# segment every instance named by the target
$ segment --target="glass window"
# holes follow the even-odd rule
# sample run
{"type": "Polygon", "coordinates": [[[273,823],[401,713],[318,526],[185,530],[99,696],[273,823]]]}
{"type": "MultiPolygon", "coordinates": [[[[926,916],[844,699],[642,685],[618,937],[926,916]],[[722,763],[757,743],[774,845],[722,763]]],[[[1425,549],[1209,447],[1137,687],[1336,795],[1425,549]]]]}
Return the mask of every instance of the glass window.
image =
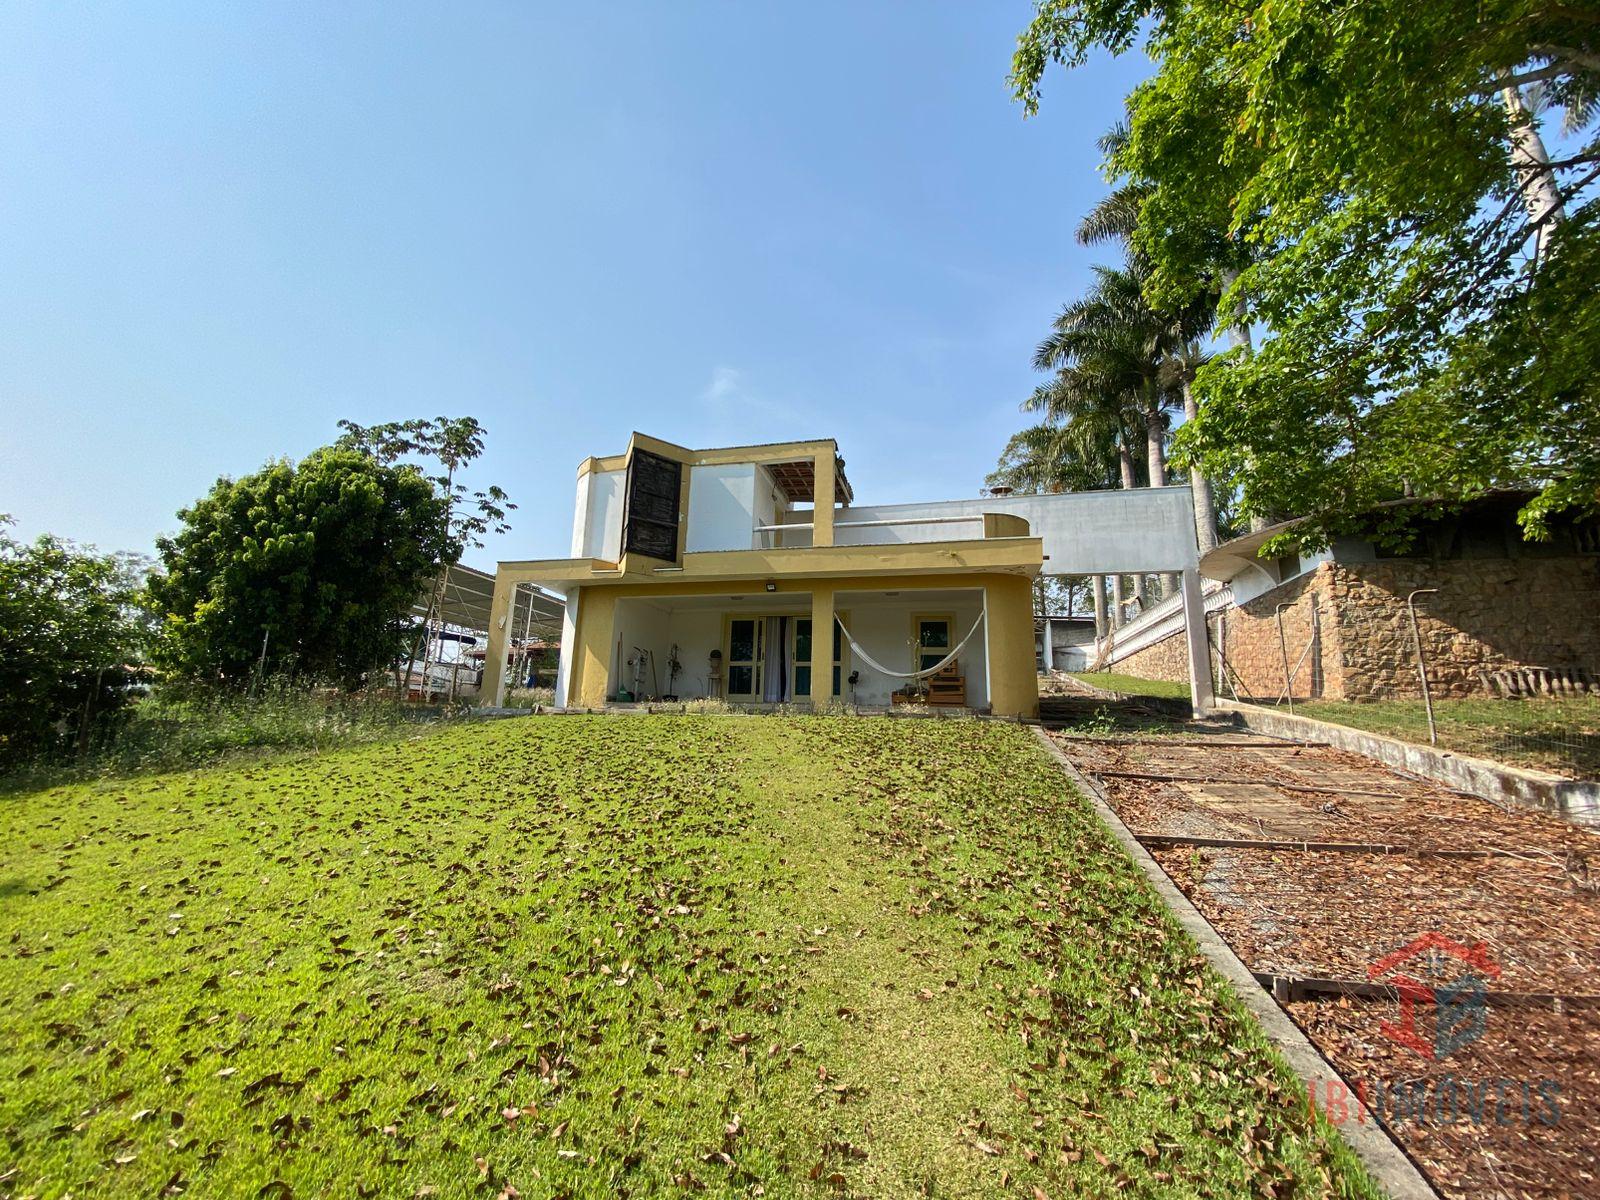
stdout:
{"type": "Polygon", "coordinates": [[[808,618],[797,618],[795,624],[795,651],[794,656],[796,663],[809,663],[812,658],[812,621],[808,618]]]}
{"type": "Polygon", "coordinates": [[[734,662],[751,662],[755,656],[755,620],[744,619],[731,621],[729,659],[734,662]]]}
{"type": "Polygon", "coordinates": [[[950,619],[939,617],[917,619],[916,638],[918,645],[918,670],[928,670],[934,668],[948,655],[951,644],[950,619]]]}
{"type": "Polygon", "coordinates": [[[753,668],[749,666],[730,666],[728,670],[728,680],[727,689],[730,695],[750,695],[754,693],[753,678],[753,668]]]}
{"type": "Polygon", "coordinates": [[[836,696],[841,695],[841,666],[835,665],[832,669],[832,694],[836,696]]]}
{"type": "Polygon", "coordinates": [[[811,692],[811,665],[798,663],[794,666],[794,691],[797,696],[809,696],[811,692]]]}

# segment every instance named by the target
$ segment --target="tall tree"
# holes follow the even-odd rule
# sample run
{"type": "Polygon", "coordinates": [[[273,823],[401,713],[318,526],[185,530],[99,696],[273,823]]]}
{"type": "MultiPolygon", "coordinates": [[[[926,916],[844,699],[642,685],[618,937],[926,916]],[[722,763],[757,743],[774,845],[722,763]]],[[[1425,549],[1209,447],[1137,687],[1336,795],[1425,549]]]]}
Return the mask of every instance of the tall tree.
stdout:
{"type": "Polygon", "coordinates": [[[1600,255],[1600,149],[1593,132],[1600,85],[1600,27],[1589,7],[1538,0],[1441,0],[1425,5],[1362,0],[1042,0],[1013,60],[1013,87],[1031,111],[1049,63],[1080,64],[1092,48],[1148,50],[1160,68],[1129,97],[1129,137],[1111,167],[1142,194],[1134,243],[1153,265],[1145,290],[1160,307],[1183,301],[1210,286],[1220,266],[1227,285],[1222,308],[1270,331],[1252,355],[1226,354],[1196,371],[1199,415],[1177,439],[1209,472],[1236,475],[1247,513],[1296,512],[1318,518],[1312,534],[1330,535],[1376,503],[1405,491],[1462,497],[1513,481],[1540,487],[1522,519],[1537,534],[1547,514],[1562,507],[1600,508],[1600,294],[1592,285],[1600,255]],[[1568,120],[1555,144],[1523,89],[1537,83],[1568,120]]]}
{"type": "Polygon", "coordinates": [[[295,463],[283,459],[241,479],[220,478],[209,494],[178,514],[184,525],[177,535],[157,541],[164,571],[150,579],[150,595],[165,618],[158,659],[174,673],[236,689],[260,674],[288,673],[353,688],[372,670],[389,665],[403,649],[410,609],[446,554],[443,498],[415,467],[385,464],[349,448],[324,448],[295,463]]]}
{"type": "MultiPolygon", "coordinates": [[[[1200,340],[1209,330],[1216,297],[1203,293],[1170,317],[1179,343],[1171,352],[1166,366],[1169,379],[1176,380],[1186,421],[1198,416],[1198,405],[1192,386],[1196,369],[1208,358],[1201,350],[1200,340]]],[[[1077,240],[1087,246],[1108,242],[1119,243],[1128,255],[1138,256],[1134,244],[1140,209],[1147,188],[1138,182],[1123,181],[1093,206],[1078,225],[1077,240]]],[[[1190,463],[1189,476],[1195,511],[1197,543],[1202,555],[1218,544],[1218,519],[1211,482],[1198,465],[1190,463]]],[[[1126,148],[1128,137],[1127,125],[1117,124],[1097,141],[1098,148],[1110,158],[1126,148]]]]}
{"type": "MultiPolygon", "coordinates": [[[[1147,483],[1153,487],[1167,484],[1166,447],[1170,412],[1182,396],[1192,374],[1184,364],[1196,341],[1211,326],[1212,310],[1202,298],[1165,313],[1151,308],[1142,289],[1148,271],[1141,256],[1131,254],[1124,268],[1097,267],[1095,282],[1084,296],[1064,309],[1035,355],[1035,366],[1057,369],[1056,379],[1035,395],[1035,400],[1061,420],[1117,421],[1121,430],[1130,424],[1142,433],[1147,483]]],[[[1124,486],[1133,486],[1131,463],[1123,469],[1124,486]]],[[[1172,592],[1176,582],[1168,577],[1166,589],[1172,592]]]]}
{"type": "MultiPolygon", "coordinates": [[[[358,450],[384,464],[407,460],[429,464],[436,473],[427,476],[444,504],[441,526],[443,550],[429,595],[421,638],[424,645],[423,671],[426,675],[432,644],[431,631],[443,608],[448,568],[458,562],[468,548],[481,548],[485,534],[507,532],[507,514],[517,507],[502,488],[494,485],[471,492],[456,476],[484,453],[486,430],[474,417],[452,418],[441,416],[431,419],[414,419],[365,427],[346,419],[337,422],[343,432],[338,445],[358,450]]],[[[404,687],[409,690],[415,650],[407,659],[404,687]]]]}
{"type": "MultiPolygon", "coordinates": [[[[1063,444],[1072,445],[1075,457],[1087,463],[1093,455],[1103,467],[1112,464],[1114,485],[1129,489],[1139,486],[1131,447],[1140,421],[1134,402],[1140,376],[1140,362],[1135,354],[1109,353],[1103,344],[1092,354],[1077,340],[1079,332],[1065,310],[1050,334],[1035,351],[1034,365],[1041,370],[1054,369],[1054,375],[1023,402],[1024,411],[1043,413],[1063,444]]],[[[1112,576],[1112,625],[1120,625],[1124,615],[1124,585],[1122,576],[1112,576]]],[[[1145,605],[1145,584],[1142,577],[1133,577],[1134,598],[1142,609],[1145,605]]]]}

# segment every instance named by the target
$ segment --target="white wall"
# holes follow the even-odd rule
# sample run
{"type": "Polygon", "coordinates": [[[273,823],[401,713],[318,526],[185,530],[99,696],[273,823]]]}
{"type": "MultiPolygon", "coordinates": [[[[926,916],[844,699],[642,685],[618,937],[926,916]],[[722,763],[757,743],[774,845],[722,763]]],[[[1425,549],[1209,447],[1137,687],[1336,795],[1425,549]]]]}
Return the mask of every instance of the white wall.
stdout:
{"type": "Polygon", "coordinates": [[[691,467],[686,552],[748,550],[753,547],[753,531],[756,521],[757,478],[754,464],[745,463],[691,467]]]}
{"type": "Polygon", "coordinates": [[[957,524],[936,524],[840,529],[838,523],[851,521],[961,516],[978,517],[987,512],[1016,514],[1029,521],[1030,535],[1044,539],[1045,574],[1125,574],[1180,570],[1196,566],[1197,554],[1192,498],[1187,485],[1112,491],[981,498],[914,504],[845,507],[835,510],[836,545],[981,538],[981,524],[976,519],[957,524]]]}
{"type": "MultiPolygon", "coordinates": [[[[773,479],[770,470],[764,466],[757,466],[755,470],[754,493],[754,526],[770,526],[778,523],[781,514],[786,506],[786,499],[782,496],[773,479]]],[[[760,546],[774,546],[782,544],[782,534],[767,533],[753,544],[760,546]]]]}
{"type": "Polygon", "coordinates": [[[710,651],[721,648],[723,633],[723,613],[701,610],[680,610],[673,613],[670,624],[670,643],[676,643],[683,670],[676,682],[676,694],[686,700],[708,697],[707,682],[710,651]]]}
{"type": "MultiPolygon", "coordinates": [[[[569,700],[570,669],[577,645],[577,626],[579,606],[583,589],[575,586],[568,593],[565,599],[561,640],[554,700],[557,706],[566,706],[569,700]]],[[[503,694],[496,702],[503,702],[503,694]]]]}
{"type": "MultiPolygon", "coordinates": [[[[909,601],[895,604],[851,602],[849,595],[838,595],[835,600],[853,637],[871,657],[894,671],[913,670],[911,646],[912,615],[951,615],[954,624],[952,638],[958,642],[972,626],[983,605],[977,594],[954,603],[945,601],[919,602],[913,596],[909,601]]],[[[891,692],[903,688],[908,681],[880,673],[863,662],[852,658],[848,644],[841,685],[844,700],[850,700],[848,677],[853,669],[862,673],[854,694],[856,702],[863,705],[889,705],[891,692]]],[[[968,707],[980,707],[988,705],[985,664],[985,630],[981,625],[956,661],[965,679],[968,707]]]]}
{"type": "Polygon", "coordinates": [[[633,673],[627,664],[629,658],[634,656],[636,647],[652,652],[655,659],[655,676],[659,681],[659,689],[646,663],[643,686],[646,694],[666,690],[666,663],[670,642],[669,632],[670,612],[654,600],[618,600],[611,647],[608,651],[611,668],[611,683],[607,698],[614,697],[619,689],[633,689],[633,673]]]}
{"type": "Polygon", "coordinates": [[[615,563],[620,556],[626,471],[592,471],[579,479],[571,552],[573,558],[593,558],[615,563]]]}

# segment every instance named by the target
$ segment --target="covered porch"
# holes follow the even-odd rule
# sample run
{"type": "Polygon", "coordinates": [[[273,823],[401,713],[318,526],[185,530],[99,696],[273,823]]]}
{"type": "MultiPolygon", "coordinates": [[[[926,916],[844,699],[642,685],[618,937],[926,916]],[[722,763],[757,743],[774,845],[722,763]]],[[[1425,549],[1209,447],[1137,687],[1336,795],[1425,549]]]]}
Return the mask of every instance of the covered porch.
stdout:
{"type": "Polygon", "coordinates": [[[585,587],[569,598],[569,615],[578,633],[572,652],[564,655],[556,702],[573,707],[712,699],[747,707],[826,707],[834,703],[872,710],[906,702],[942,704],[975,712],[1033,715],[1037,704],[1029,585],[1024,575],[993,575],[974,578],[882,581],[765,581],[722,587],[715,591],[585,587]],[[909,674],[942,668],[934,679],[907,679],[909,674]]]}

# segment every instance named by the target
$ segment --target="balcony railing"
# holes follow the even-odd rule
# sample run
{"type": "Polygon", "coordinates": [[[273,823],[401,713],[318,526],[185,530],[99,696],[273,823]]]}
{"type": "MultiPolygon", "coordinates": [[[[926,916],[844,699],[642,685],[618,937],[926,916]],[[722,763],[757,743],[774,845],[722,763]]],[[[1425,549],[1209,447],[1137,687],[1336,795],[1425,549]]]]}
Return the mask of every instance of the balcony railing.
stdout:
{"type": "MultiPolygon", "coordinates": [[[[1002,515],[977,513],[862,520],[839,520],[834,522],[834,545],[857,545],[900,544],[987,537],[1026,536],[1025,521],[1020,531],[1008,526],[1002,530],[1006,522],[1020,520],[1002,515]],[[940,532],[929,536],[879,540],[868,536],[852,535],[850,531],[924,526],[952,527],[965,525],[970,532],[940,532]]],[[[814,529],[814,521],[755,526],[753,537],[753,549],[778,549],[777,536],[799,532],[810,534],[814,529]]],[[[802,548],[791,542],[782,548],[802,548]]],[[[809,535],[802,545],[810,546],[809,535]]]]}

